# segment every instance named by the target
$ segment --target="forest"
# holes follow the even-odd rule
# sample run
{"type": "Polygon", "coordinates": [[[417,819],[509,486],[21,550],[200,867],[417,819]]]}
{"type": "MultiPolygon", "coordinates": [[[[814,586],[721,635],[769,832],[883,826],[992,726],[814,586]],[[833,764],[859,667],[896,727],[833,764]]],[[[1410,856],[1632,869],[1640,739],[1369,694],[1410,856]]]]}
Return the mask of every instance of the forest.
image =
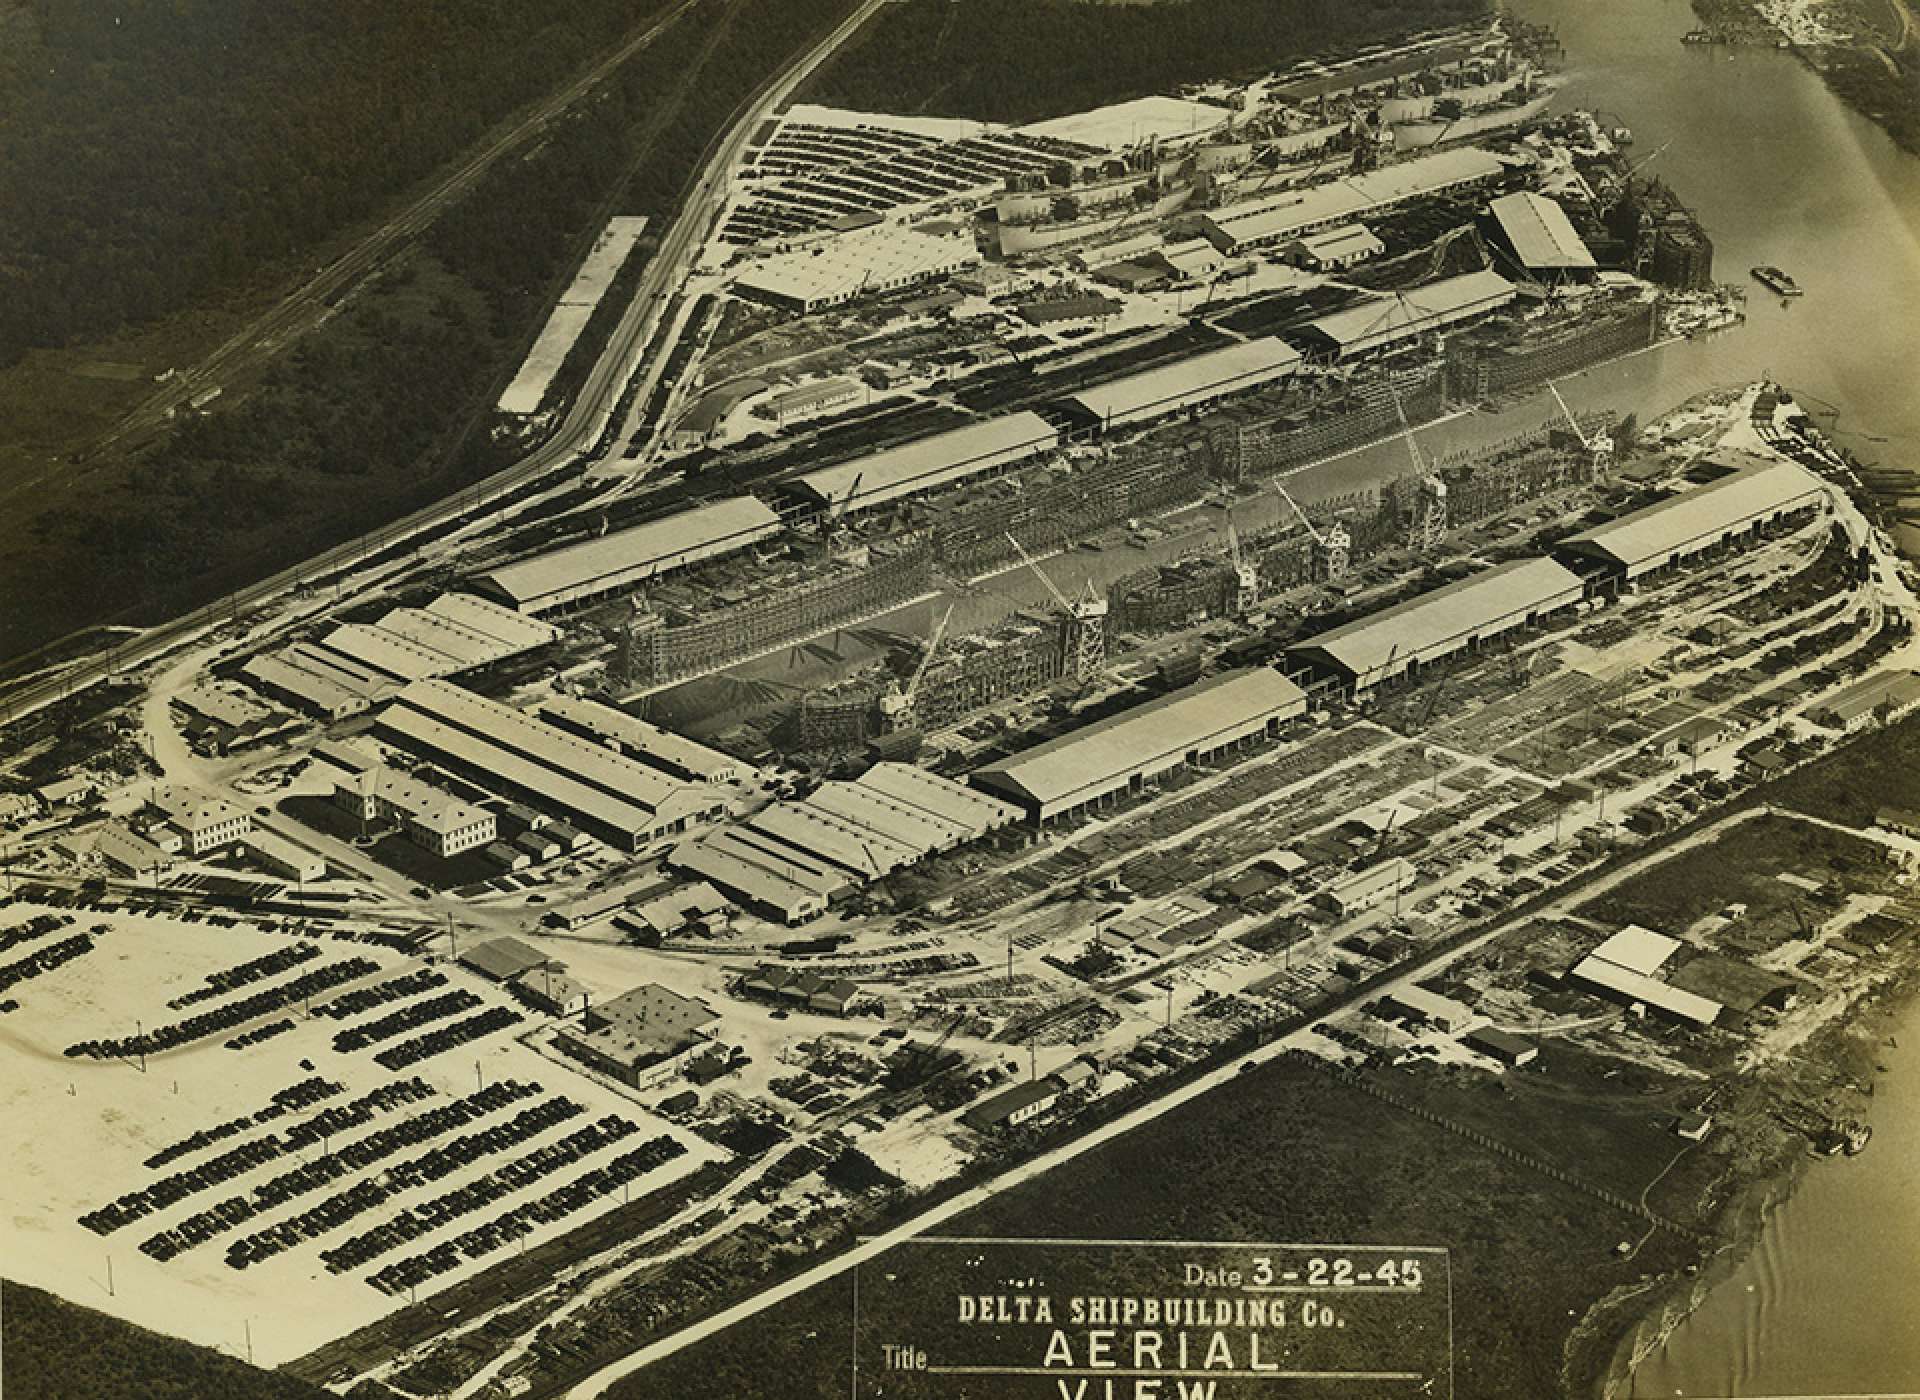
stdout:
{"type": "MultiPolygon", "coordinates": [[[[850,0],[731,0],[705,10],[700,23],[677,23],[624,66],[600,94],[551,129],[536,152],[498,165],[433,227],[404,261],[348,299],[328,324],[304,338],[259,384],[205,416],[188,416],[136,459],[97,468],[80,487],[48,494],[32,518],[0,524],[0,598],[34,599],[32,607],[0,608],[0,655],[16,655],[90,623],[160,621],[413,510],[507,464],[503,451],[476,431],[575,267],[611,214],[644,213],[664,223],[711,140],[739,106],[783,61],[845,14],[850,0]],[[36,581],[60,577],[64,588],[49,594],[36,581]]],[[[583,336],[603,344],[611,314],[583,336]]],[[[571,362],[562,377],[577,383],[583,368],[571,362]]]]}
{"type": "Polygon", "coordinates": [[[664,6],[664,0],[554,0],[535,5],[485,0],[138,0],[105,6],[81,0],[0,0],[0,345],[0,368],[33,347],[59,346],[170,313],[243,281],[265,263],[301,254],[463,150],[506,114],[549,91],[664,6]]]}
{"type": "Polygon", "coordinates": [[[65,1301],[41,1290],[8,1281],[0,1289],[0,1390],[11,1400],[126,1400],[327,1400],[327,1393],[298,1380],[256,1368],[212,1350],[182,1342],[65,1301]]]}
{"type": "Polygon", "coordinates": [[[1395,34],[1444,26],[1486,14],[1488,0],[1187,0],[1150,4],[1091,4],[1076,0],[904,0],[888,10],[814,79],[807,100],[868,110],[1025,123],[1193,83],[1255,76],[1298,60],[1381,40],[1395,34]]]}

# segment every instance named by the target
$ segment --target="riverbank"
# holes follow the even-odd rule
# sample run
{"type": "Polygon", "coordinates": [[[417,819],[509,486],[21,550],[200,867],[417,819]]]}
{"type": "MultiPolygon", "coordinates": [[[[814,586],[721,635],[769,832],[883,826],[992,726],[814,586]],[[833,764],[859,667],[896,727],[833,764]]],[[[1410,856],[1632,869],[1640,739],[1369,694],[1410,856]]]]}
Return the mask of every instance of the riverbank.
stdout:
{"type": "Polygon", "coordinates": [[[1750,45],[1791,50],[1843,102],[1880,127],[1906,152],[1920,155],[1920,39],[1907,0],[1832,0],[1816,6],[1801,0],[1692,0],[1693,11],[1700,18],[1699,42],[1717,45],[1750,45]]]}

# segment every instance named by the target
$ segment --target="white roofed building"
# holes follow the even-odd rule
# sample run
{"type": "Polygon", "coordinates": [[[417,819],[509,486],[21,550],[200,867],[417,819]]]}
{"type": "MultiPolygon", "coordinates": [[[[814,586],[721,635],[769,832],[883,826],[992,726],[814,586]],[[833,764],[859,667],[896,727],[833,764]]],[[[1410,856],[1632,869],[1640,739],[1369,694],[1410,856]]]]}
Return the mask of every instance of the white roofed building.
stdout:
{"type": "Polygon", "coordinates": [[[1222,673],[972,772],[972,784],[1018,803],[1034,821],[1043,822],[1139,789],[1163,775],[1273,732],[1282,722],[1306,713],[1305,693],[1275,670],[1254,668],[1222,673]]]}
{"type": "Polygon", "coordinates": [[[1382,683],[1535,622],[1580,602],[1586,589],[1581,577],[1553,560],[1534,558],[1505,563],[1289,646],[1287,655],[1361,694],[1382,683]]]}
{"type": "Polygon", "coordinates": [[[1593,272],[1597,266],[1594,257],[1573,226],[1562,206],[1551,198],[1531,191],[1521,191],[1492,200],[1488,207],[1501,236],[1513,250],[1516,260],[1532,274],[1567,274],[1593,272]]]}
{"type": "Polygon", "coordinates": [[[1302,364],[1302,356],[1285,342],[1273,337],[1230,345],[1083,389],[1066,403],[1100,428],[1136,425],[1169,415],[1205,406],[1232,395],[1256,389],[1288,377],[1302,364]]]}
{"type": "Polygon", "coordinates": [[[1805,511],[1827,509],[1827,489],[1821,480],[1793,463],[1774,461],[1741,467],[1711,481],[1684,490],[1660,502],[1569,537],[1555,546],[1555,552],[1571,561],[1597,563],[1627,582],[1633,581],[1730,542],[1754,530],[1805,511]]]}
{"type": "Polygon", "coordinates": [[[735,277],[735,289],[742,295],[807,314],[864,296],[894,291],[959,271],[978,262],[980,257],[970,238],[930,235],[896,227],[834,238],[796,251],[750,260],[735,277]]]}
{"type": "Polygon", "coordinates": [[[1060,433],[1039,414],[1022,411],[943,432],[860,458],[802,474],[787,484],[793,493],[809,503],[855,512],[1005,467],[1057,447],[1060,433]]]}
{"type": "Polygon", "coordinates": [[[780,532],[779,518],[768,506],[752,496],[741,496],[656,519],[496,569],[475,580],[475,587],[523,612],[538,613],[612,596],[666,573],[743,549],[780,532]]]}
{"type": "Polygon", "coordinates": [[[1388,297],[1380,297],[1312,321],[1301,331],[1301,340],[1326,359],[1345,360],[1398,347],[1425,334],[1491,314],[1513,302],[1518,292],[1511,282],[1488,269],[1427,283],[1388,297]]]}

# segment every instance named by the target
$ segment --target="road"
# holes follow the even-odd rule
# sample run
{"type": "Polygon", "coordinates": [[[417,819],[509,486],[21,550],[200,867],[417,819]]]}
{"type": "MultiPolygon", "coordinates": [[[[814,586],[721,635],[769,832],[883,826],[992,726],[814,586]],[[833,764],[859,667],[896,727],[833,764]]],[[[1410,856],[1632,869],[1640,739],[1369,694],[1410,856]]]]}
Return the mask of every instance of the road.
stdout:
{"type": "Polygon", "coordinates": [[[88,660],[0,699],[0,725],[21,718],[106,678],[143,665],[216,626],[220,620],[252,610],[308,579],[336,571],[473,509],[477,502],[517,488],[594,451],[612,421],[627,384],[634,378],[676,290],[686,281],[725,198],[726,175],[741,158],[757,129],[812,72],[888,1],[864,0],[848,17],[812,49],[796,58],[750,99],[716,143],[701,178],[664,235],[612,337],[554,434],[525,458],[488,479],[365,536],[344,543],[196,611],[153,628],[114,649],[109,657],[88,660]]]}

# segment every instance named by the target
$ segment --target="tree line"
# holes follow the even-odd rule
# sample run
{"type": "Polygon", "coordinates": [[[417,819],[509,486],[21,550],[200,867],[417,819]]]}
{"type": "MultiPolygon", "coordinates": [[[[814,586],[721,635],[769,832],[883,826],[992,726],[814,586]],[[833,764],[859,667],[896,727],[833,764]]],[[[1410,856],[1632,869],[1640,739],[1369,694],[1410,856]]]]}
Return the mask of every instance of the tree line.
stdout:
{"type": "Polygon", "coordinates": [[[904,0],[888,9],[814,81],[808,99],[862,110],[927,114],[1013,122],[1033,121],[1193,83],[1255,76],[1304,58],[1487,14],[1488,0],[1175,0],[1171,3],[1101,4],[1071,0],[904,0]]]}

